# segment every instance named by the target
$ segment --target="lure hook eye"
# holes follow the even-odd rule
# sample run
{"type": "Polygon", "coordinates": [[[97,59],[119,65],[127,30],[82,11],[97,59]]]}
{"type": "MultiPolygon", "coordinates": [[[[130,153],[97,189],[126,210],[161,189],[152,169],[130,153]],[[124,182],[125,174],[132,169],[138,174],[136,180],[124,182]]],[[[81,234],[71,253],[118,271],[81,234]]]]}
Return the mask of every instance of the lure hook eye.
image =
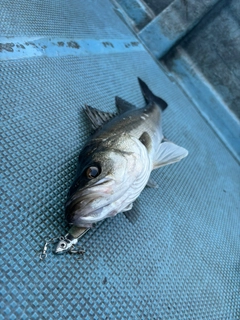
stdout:
{"type": "Polygon", "coordinates": [[[62,248],[60,249],[65,249],[67,247],[67,243],[65,241],[61,241],[59,244],[59,246],[62,248]]]}

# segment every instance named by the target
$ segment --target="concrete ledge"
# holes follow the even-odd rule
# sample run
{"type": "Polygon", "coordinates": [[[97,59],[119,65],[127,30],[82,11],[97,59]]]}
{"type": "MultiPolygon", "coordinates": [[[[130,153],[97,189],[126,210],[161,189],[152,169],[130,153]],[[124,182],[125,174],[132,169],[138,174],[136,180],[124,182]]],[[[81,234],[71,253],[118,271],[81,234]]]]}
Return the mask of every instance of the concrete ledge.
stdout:
{"type": "Polygon", "coordinates": [[[197,24],[200,20],[219,0],[205,0],[201,1],[187,0],[176,0],[163,11],[151,22],[144,28],[139,32],[139,36],[143,41],[156,58],[160,58],[178,41],[190,30],[197,24]]]}
{"type": "Polygon", "coordinates": [[[239,121],[234,114],[230,111],[228,107],[220,96],[192,61],[190,56],[183,50],[179,47],[176,47],[175,54],[171,62],[171,71],[180,86],[197,108],[201,114],[213,129],[238,162],[240,161],[240,147],[239,143],[240,131],[240,125],[239,121]]]}
{"type": "Polygon", "coordinates": [[[134,22],[136,28],[140,30],[141,29],[147,25],[155,16],[151,9],[143,2],[145,1],[137,0],[118,0],[117,2],[122,8],[126,13],[130,19],[134,22]]]}

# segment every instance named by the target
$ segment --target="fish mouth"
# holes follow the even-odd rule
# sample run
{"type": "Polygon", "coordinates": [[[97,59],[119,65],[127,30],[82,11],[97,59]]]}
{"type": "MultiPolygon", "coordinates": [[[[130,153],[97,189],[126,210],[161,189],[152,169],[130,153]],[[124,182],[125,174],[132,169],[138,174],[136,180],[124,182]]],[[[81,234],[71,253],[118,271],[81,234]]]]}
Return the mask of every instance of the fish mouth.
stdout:
{"type": "Polygon", "coordinates": [[[110,196],[111,192],[111,187],[114,183],[114,180],[109,178],[110,177],[105,177],[93,186],[84,188],[77,192],[66,202],[65,209],[65,217],[68,223],[75,226],[80,227],[92,227],[93,223],[97,222],[104,219],[108,214],[109,210],[105,210],[112,201],[110,196]]]}
{"type": "Polygon", "coordinates": [[[97,217],[101,215],[102,212],[104,207],[102,207],[92,211],[91,211],[87,214],[83,211],[85,210],[75,211],[71,211],[73,210],[67,211],[67,209],[65,215],[67,222],[71,225],[73,225],[79,227],[92,227],[94,223],[103,219],[98,219],[97,217]],[[92,219],[92,223],[91,221],[92,219]]]}
{"type": "Polygon", "coordinates": [[[74,200],[70,200],[66,205],[65,213],[65,217],[68,223],[75,226],[80,227],[92,227],[93,223],[97,222],[105,218],[107,214],[105,208],[107,208],[111,200],[107,200],[102,195],[98,194],[94,194],[79,198],[75,198],[74,200]]]}
{"type": "Polygon", "coordinates": [[[70,202],[65,211],[65,217],[68,223],[75,226],[88,228],[92,227],[94,223],[98,222],[108,217],[116,215],[118,211],[116,209],[114,202],[110,201],[110,199],[107,200],[102,197],[96,198],[91,198],[91,200],[76,201],[70,202]],[[100,200],[98,204],[93,202],[100,200]]]}

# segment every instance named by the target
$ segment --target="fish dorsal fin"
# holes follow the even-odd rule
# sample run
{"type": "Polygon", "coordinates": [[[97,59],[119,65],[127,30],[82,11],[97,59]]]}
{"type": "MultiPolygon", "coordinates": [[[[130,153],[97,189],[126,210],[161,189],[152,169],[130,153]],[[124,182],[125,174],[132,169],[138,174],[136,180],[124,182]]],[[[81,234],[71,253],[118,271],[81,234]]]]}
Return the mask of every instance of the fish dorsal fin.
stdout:
{"type": "Polygon", "coordinates": [[[153,93],[149,88],[146,83],[139,78],[138,79],[138,80],[140,87],[142,93],[147,104],[152,103],[150,102],[155,102],[161,109],[163,111],[167,108],[168,104],[161,98],[154,95],[153,93]]]}
{"type": "Polygon", "coordinates": [[[125,100],[117,96],[116,95],[115,100],[116,106],[120,114],[130,110],[136,109],[136,107],[132,104],[125,100]]]}
{"type": "Polygon", "coordinates": [[[170,164],[174,163],[179,161],[188,155],[188,151],[186,149],[179,146],[170,141],[162,140],[164,141],[160,144],[156,154],[156,158],[154,162],[154,169],[170,164]]]}
{"type": "Polygon", "coordinates": [[[103,126],[103,124],[104,124],[116,116],[116,113],[113,113],[101,111],[88,105],[85,105],[83,108],[87,116],[91,122],[92,126],[93,129],[95,130],[103,126]]]}

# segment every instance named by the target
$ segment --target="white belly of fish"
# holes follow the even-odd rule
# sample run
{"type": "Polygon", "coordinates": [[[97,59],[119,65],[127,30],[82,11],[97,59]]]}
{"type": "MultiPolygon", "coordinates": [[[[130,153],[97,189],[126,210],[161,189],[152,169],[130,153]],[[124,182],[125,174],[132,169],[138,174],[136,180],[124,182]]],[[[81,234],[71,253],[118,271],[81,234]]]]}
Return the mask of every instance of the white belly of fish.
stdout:
{"type": "MultiPolygon", "coordinates": [[[[108,192],[104,193],[94,201],[91,204],[93,210],[102,207],[101,213],[97,216],[91,214],[85,217],[82,217],[82,221],[86,223],[95,223],[109,217],[115,216],[117,213],[127,211],[131,209],[133,203],[147,184],[152,170],[152,161],[150,158],[146,148],[137,138],[131,136],[131,141],[125,141],[123,151],[130,153],[122,159],[122,166],[123,168],[121,173],[109,180],[109,185],[114,185],[111,194],[107,196],[108,192]],[[120,174],[122,179],[118,179],[120,174]]],[[[115,157],[119,164],[118,154],[111,156],[115,157]]]]}
{"type": "Polygon", "coordinates": [[[137,146],[138,144],[139,150],[139,154],[138,161],[136,161],[136,165],[135,169],[137,173],[137,174],[134,181],[133,182],[125,192],[125,193],[120,199],[116,201],[115,205],[120,207],[118,212],[120,212],[130,210],[128,208],[138,197],[146,185],[149,179],[152,169],[152,162],[147,151],[147,150],[143,144],[137,139],[135,139],[137,146]]]}

